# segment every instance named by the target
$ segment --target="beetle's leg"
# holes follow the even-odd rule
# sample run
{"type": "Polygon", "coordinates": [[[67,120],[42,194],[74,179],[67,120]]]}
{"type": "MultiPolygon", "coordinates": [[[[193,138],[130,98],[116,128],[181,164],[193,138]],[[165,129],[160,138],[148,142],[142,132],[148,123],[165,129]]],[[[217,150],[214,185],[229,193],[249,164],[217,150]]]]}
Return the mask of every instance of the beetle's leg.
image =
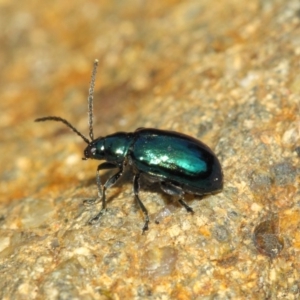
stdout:
{"type": "Polygon", "coordinates": [[[96,173],[96,180],[98,192],[98,197],[95,199],[84,200],[83,203],[87,205],[95,204],[101,200],[103,196],[102,186],[100,176],[99,170],[106,170],[115,168],[119,168],[116,165],[108,162],[101,163],[103,164],[98,165],[96,173]]]}
{"type": "Polygon", "coordinates": [[[143,235],[145,231],[148,230],[149,218],[148,212],[146,208],[140,199],[139,195],[140,183],[140,179],[139,181],[140,175],[141,174],[135,174],[133,180],[133,188],[136,199],[145,217],[145,221],[142,231],[143,229],[143,235]]]}
{"type": "MultiPolygon", "coordinates": [[[[102,197],[101,196],[102,202],[102,207],[99,213],[89,221],[89,224],[93,224],[97,223],[100,218],[106,209],[106,190],[108,189],[117,182],[118,179],[122,176],[123,172],[123,166],[121,165],[118,167],[120,168],[118,172],[109,178],[103,186],[102,197]]],[[[97,184],[98,186],[98,182],[97,180],[97,184]]]]}
{"type": "Polygon", "coordinates": [[[193,209],[184,201],[184,192],[181,188],[174,185],[168,182],[162,181],[164,182],[160,182],[161,189],[166,193],[170,195],[177,196],[179,196],[178,202],[188,211],[186,212],[194,213],[193,209]]]}

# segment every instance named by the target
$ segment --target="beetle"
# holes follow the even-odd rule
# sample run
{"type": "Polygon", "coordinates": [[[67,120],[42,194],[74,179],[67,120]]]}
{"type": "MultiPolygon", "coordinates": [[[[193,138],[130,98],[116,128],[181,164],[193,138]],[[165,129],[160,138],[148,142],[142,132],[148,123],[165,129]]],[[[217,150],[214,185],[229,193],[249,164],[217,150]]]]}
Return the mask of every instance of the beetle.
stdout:
{"type": "Polygon", "coordinates": [[[184,201],[184,194],[188,193],[202,196],[219,192],[223,187],[223,175],[221,165],[218,159],[212,150],[205,144],[194,138],[179,132],[155,129],[151,128],[139,128],[133,132],[118,132],[104,137],[94,138],[93,129],[93,98],[96,74],[99,61],[95,60],[93,68],[88,99],[89,140],[66,120],[60,117],[52,116],[44,117],[36,119],[35,122],[52,121],[62,122],[77,134],[88,144],[84,151],[84,156],[82,160],[93,159],[105,161],[97,166],[96,179],[99,197],[93,200],[85,200],[85,202],[90,204],[98,201],[102,201],[102,209],[88,223],[93,224],[97,222],[106,210],[106,191],[115,184],[122,175],[126,164],[132,168],[134,174],[133,181],[133,190],[135,198],[141,209],[144,215],[144,220],[143,233],[148,230],[149,218],[148,212],[146,208],[139,197],[140,183],[141,175],[152,181],[158,182],[163,192],[170,195],[178,197],[178,201],[188,212],[193,213],[193,209],[184,201]],[[103,184],[101,182],[99,171],[115,168],[119,170],[113,175],[103,184]]]}

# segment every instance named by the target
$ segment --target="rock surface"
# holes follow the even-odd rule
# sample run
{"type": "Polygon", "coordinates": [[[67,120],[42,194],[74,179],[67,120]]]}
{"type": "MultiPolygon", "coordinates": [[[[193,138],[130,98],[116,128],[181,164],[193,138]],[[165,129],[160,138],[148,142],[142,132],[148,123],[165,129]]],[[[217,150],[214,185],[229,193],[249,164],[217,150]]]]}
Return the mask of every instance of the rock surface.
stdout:
{"type": "MultiPolygon", "coordinates": [[[[1,89],[0,146],[0,299],[300,299],[300,198],[299,187],[300,135],[300,36],[299,1],[235,1],[224,0],[216,4],[206,0],[169,1],[107,1],[43,2],[0,1],[0,25],[1,29],[0,74],[1,89]],[[130,170],[108,193],[108,211],[97,225],[89,226],[87,222],[101,206],[85,206],[82,200],[95,198],[97,194],[95,182],[96,161],[80,161],[85,143],[61,123],[33,123],[34,118],[51,115],[63,116],[87,136],[88,130],[86,104],[92,61],[99,58],[95,97],[95,134],[103,136],[118,131],[132,131],[139,127],[153,127],[183,132],[202,140],[214,149],[223,166],[225,184],[222,193],[202,198],[187,195],[187,201],[196,213],[192,216],[160,191],[156,185],[143,182],[141,197],[151,216],[150,230],[142,235],[143,216],[134,202],[130,170]]],[[[103,172],[103,182],[111,173],[103,172]]]]}

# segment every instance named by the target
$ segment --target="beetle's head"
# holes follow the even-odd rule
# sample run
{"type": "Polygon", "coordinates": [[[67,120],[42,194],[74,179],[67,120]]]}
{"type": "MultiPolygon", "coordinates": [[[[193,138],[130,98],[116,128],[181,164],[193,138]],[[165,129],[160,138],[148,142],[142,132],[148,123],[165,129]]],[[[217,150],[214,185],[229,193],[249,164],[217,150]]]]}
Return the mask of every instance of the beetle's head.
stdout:
{"type": "Polygon", "coordinates": [[[105,146],[104,145],[104,140],[103,138],[99,138],[89,143],[87,147],[85,148],[84,152],[84,156],[83,160],[92,159],[103,159],[104,157],[105,146]]]}

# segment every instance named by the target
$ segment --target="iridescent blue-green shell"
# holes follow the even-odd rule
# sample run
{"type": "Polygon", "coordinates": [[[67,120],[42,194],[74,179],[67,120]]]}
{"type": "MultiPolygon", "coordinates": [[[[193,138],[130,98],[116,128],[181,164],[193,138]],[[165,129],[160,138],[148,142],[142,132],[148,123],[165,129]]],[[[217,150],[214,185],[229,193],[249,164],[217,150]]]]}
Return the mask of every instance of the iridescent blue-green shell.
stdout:
{"type": "Polygon", "coordinates": [[[198,140],[183,134],[171,131],[152,129],[138,129],[134,134],[134,140],[128,153],[131,159],[133,166],[140,172],[155,178],[160,181],[166,181],[171,182],[189,192],[197,194],[204,194],[218,191],[222,189],[223,183],[223,178],[221,166],[216,156],[208,146],[198,140]]]}

